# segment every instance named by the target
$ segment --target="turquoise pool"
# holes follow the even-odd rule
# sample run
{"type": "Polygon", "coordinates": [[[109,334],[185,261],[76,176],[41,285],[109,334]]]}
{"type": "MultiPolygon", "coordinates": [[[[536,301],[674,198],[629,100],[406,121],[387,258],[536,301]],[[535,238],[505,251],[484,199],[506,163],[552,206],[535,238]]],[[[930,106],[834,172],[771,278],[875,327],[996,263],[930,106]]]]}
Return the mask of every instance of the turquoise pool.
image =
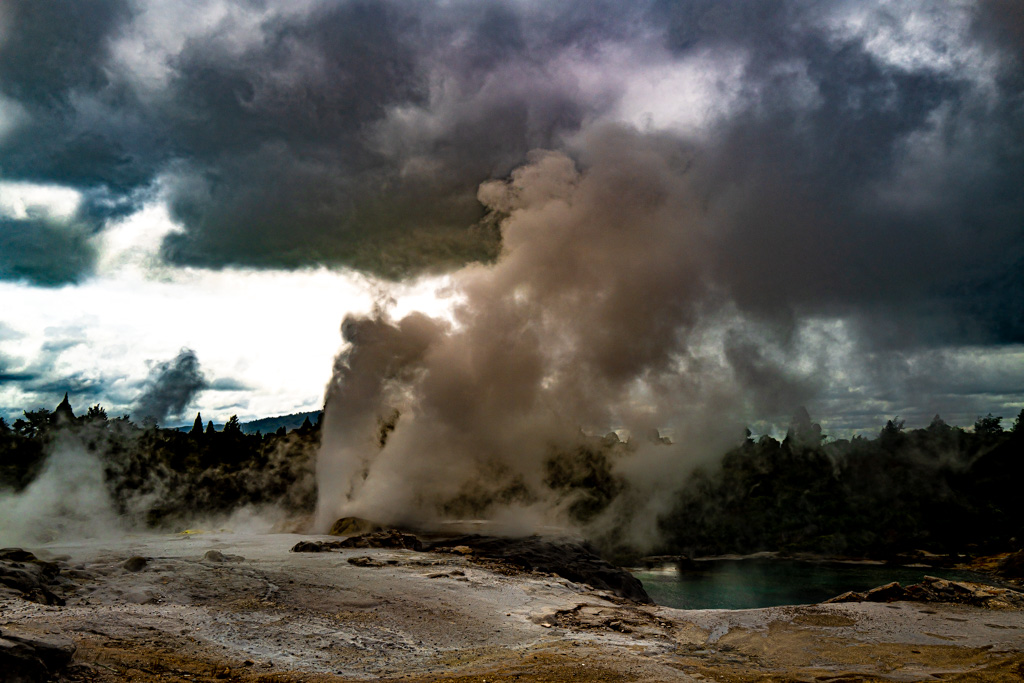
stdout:
{"type": "Polygon", "coordinates": [[[907,585],[919,582],[926,575],[962,580],[986,581],[986,577],[966,571],[867,564],[852,564],[829,562],[806,562],[787,560],[744,559],[740,560],[712,560],[695,562],[696,568],[679,571],[673,565],[651,570],[633,570],[634,575],[641,580],[650,597],[659,604],[684,609],[747,609],[781,605],[817,603],[848,591],[862,591],[894,581],[907,585]]]}

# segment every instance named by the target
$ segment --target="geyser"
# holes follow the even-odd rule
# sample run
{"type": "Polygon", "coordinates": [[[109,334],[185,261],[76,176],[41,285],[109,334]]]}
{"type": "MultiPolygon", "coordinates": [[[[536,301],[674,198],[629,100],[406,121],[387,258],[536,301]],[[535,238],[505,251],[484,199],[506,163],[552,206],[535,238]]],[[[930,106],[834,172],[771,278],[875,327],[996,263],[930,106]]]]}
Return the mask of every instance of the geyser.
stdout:
{"type": "Polygon", "coordinates": [[[325,529],[339,516],[356,515],[385,522],[427,525],[445,517],[479,516],[531,525],[576,523],[596,533],[618,528],[641,546],[654,540],[653,519],[696,463],[736,441],[749,410],[759,408],[757,382],[785,388],[786,378],[761,357],[759,374],[733,370],[740,361],[749,366],[751,324],[732,314],[709,278],[701,204],[687,173],[693,157],[685,147],[609,127],[585,139],[578,163],[563,153],[537,151],[506,180],[481,184],[477,197],[501,224],[502,252],[494,265],[470,265],[451,277],[457,299],[452,323],[415,313],[394,321],[383,306],[369,317],[346,317],[341,329],[347,346],[337,359],[327,394],[323,441],[318,463],[318,525],[325,529]],[[665,427],[674,430],[674,443],[655,437],[665,427]],[[625,442],[608,433],[613,429],[633,435],[625,442]]]}

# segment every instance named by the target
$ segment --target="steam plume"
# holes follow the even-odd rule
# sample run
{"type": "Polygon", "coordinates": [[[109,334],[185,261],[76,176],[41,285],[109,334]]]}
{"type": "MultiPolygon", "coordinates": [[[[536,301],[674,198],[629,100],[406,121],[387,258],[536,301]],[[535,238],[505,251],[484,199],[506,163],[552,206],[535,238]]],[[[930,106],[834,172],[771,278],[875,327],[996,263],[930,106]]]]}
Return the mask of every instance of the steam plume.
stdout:
{"type": "MultiPolygon", "coordinates": [[[[776,388],[787,383],[783,372],[768,372],[772,362],[761,356],[761,373],[750,372],[748,361],[736,373],[729,360],[745,358],[743,345],[733,343],[728,354],[714,335],[731,340],[744,335],[744,323],[729,316],[709,284],[700,203],[686,170],[691,155],[684,147],[667,145],[615,128],[606,128],[587,139],[583,171],[564,153],[538,151],[506,181],[484,182],[477,197],[490,211],[502,216],[502,252],[494,266],[470,266],[456,274],[453,285],[461,298],[452,325],[417,314],[393,322],[383,310],[368,318],[347,317],[341,329],[349,347],[338,359],[328,395],[319,473],[321,526],[342,514],[357,514],[385,521],[423,524],[455,511],[497,516],[510,507],[540,523],[565,523],[575,495],[554,490],[551,465],[560,454],[582,453],[609,429],[625,430],[634,437],[625,445],[608,438],[597,458],[610,458],[611,477],[626,484],[625,493],[590,523],[643,526],[700,458],[732,442],[740,432],[739,422],[758,400],[754,385],[766,377],[776,388]],[[645,437],[667,427],[676,431],[676,444],[645,437]],[[467,508],[454,502],[476,501],[467,508]]],[[[642,543],[644,528],[631,529],[642,543]]]]}
{"type": "Polygon", "coordinates": [[[174,359],[156,364],[151,369],[143,390],[135,402],[135,414],[141,418],[162,421],[170,416],[180,416],[198,392],[208,385],[201,370],[198,359],[194,351],[184,347],[174,359]]]}

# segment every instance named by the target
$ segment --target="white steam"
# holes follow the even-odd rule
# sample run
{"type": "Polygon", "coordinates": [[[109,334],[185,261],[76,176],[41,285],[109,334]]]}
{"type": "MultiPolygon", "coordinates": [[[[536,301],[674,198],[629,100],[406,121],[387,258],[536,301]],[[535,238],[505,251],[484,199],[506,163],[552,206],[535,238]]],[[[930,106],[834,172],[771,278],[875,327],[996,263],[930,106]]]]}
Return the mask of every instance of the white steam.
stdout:
{"type": "Polygon", "coordinates": [[[123,530],[123,522],[118,516],[104,482],[104,467],[98,456],[75,438],[58,438],[40,473],[21,493],[0,492],[0,547],[38,544],[64,537],[93,538],[116,535],[123,530]]]}
{"type": "Polygon", "coordinates": [[[487,182],[479,188],[479,201],[502,217],[502,252],[495,265],[472,265],[453,275],[451,286],[459,295],[452,324],[415,313],[394,321],[383,310],[370,317],[348,317],[341,328],[348,348],[339,356],[328,392],[322,447],[318,463],[318,526],[325,527],[340,515],[358,515],[388,522],[426,525],[468,509],[491,518],[522,516],[541,524],[564,523],[581,493],[552,485],[552,458],[591,450],[606,459],[617,482],[611,504],[587,523],[596,529],[620,528],[641,545],[654,541],[654,519],[696,463],[734,443],[759,395],[751,385],[766,380],[779,387],[787,382],[745,336],[750,326],[731,316],[709,283],[701,198],[692,190],[687,169],[692,159],[685,148],[618,130],[605,130],[588,138],[580,169],[564,153],[538,152],[506,182],[487,182]],[[598,436],[619,429],[633,435],[625,445],[598,436]],[[672,445],[651,436],[669,428],[676,437],[672,445]],[[758,373],[736,371],[737,359],[762,370],[758,373]]]}

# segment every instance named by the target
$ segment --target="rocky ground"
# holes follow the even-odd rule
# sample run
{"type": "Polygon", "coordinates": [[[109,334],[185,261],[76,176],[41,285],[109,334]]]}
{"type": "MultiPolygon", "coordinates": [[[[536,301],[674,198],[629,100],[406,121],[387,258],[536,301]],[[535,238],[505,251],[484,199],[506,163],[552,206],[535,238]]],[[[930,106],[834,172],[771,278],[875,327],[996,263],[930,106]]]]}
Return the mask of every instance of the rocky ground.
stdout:
{"type": "MultiPolygon", "coordinates": [[[[853,681],[868,680],[1019,681],[1024,679],[1024,614],[1010,598],[984,607],[949,601],[910,602],[905,593],[868,601],[736,611],[683,611],[632,601],[613,589],[599,590],[544,569],[488,554],[468,541],[417,550],[404,547],[335,547],[337,538],[201,533],[50,545],[23,553],[0,553],[0,679],[90,681],[465,681],[853,681]],[[299,542],[321,543],[321,552],[291,552],[299,542]]],[[[608,570],[585,560],[599,574],[608,570]]],[[[936,586],[935,596],[952,587],[936,586]]]]}

